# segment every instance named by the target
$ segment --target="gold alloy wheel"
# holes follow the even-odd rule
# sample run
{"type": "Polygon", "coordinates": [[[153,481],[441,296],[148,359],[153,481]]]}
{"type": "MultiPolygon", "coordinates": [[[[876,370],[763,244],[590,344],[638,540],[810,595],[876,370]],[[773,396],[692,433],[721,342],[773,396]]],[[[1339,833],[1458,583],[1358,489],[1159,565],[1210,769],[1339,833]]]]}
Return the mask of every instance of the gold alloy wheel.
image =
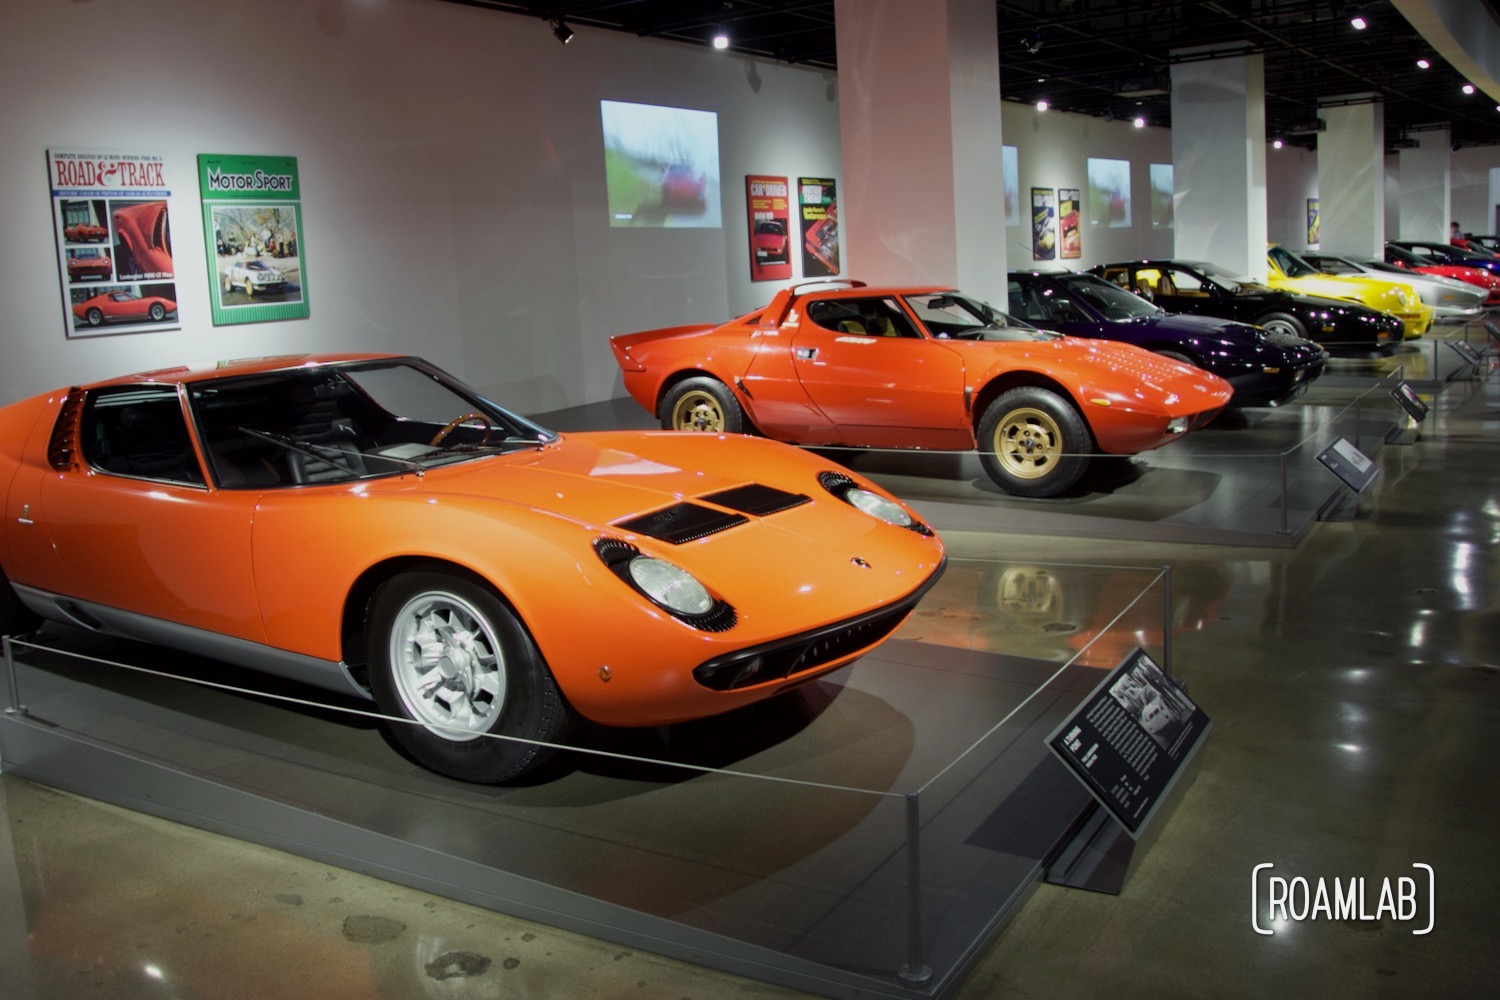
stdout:
{"type": "Polygon", "coordinates": [[[1007,472],[1019,479],[1038,479],[1050,474],[1063,454],[1061,429],[1053,417],[1042,410],[1030,407],[1021,407],[1006,413],[995,430],[993,448],[995,454],[1007,472]]]}
{"type": "Polygon", "coordinates": [[[693,390],[684,394],[675,404],[672,414],[672,426],[675,430],[720,433],[724,431],[725,419],[723,410],[719,402],[712,394],[702,390],[693,390]]]}

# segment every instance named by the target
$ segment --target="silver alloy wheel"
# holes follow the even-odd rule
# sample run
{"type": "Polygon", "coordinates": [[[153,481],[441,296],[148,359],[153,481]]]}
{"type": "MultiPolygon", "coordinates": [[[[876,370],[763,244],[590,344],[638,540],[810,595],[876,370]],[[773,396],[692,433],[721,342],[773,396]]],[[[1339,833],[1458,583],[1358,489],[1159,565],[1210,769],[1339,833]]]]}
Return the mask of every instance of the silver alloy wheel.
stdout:
{"type": "Polygon", "coordinates": [[[1271,319],[1263,324],[1263,328],[1267,333],[1300,336],[1300,332],[1294,325],[1287,321],[1282,319],[1271,319]]]}
{"type": "Polygon", "coordinates": [[[503,651],[493,624],[471,604],[449,591],[427,591],[410,598],[395,616],[389,637],[389,659],[397,690],[407,711],[424,727],[440,737],[455,742],[468,742],[491,730],[505,705],[506,677],[503,651]]]}

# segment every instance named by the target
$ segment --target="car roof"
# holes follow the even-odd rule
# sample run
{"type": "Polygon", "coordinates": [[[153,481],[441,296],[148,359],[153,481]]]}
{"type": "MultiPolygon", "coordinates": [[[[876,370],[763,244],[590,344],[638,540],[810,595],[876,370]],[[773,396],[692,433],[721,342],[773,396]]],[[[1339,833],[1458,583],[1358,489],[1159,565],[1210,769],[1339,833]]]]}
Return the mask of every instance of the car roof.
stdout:
{"type": "Polygon", "coordinates": [[[293,369],[345,362],[407,357],[406,355],[379,353],[350,353],[346,354],[294,354],[258,357],[192,364],[137,373],[105,380],[91,384],[88,388],[137,383],[191,383],[224,377],[293,369]]]}

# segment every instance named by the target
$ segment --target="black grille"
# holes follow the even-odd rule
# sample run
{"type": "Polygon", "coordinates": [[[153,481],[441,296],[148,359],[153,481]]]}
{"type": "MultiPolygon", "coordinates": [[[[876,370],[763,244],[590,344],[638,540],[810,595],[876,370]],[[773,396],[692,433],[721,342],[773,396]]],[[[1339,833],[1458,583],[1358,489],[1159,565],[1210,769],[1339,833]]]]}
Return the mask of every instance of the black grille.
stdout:
{"type": "Polygon", "coordinates": [[[748,514],[763,517],[795,507],[810,501],[807,495],[791,493],[760,484],[750,484],[701,497],[701,500],[748,514]]]}
{"type": "Polygon", "coordinates": [[[709,660],[693,670],[696,682],[714,690],[726,691],[789,678],[833,662],[876,644],[894,631],[942,574],[945,561],[920,588],[895,603],[846,621],[709,660]]]}
{"type": "Polygon", "coordinates": [[[748,518],[740,514],[731,514],[696,504],[684,502],[647,514],[616,523],[616,527],[626,531],[641,534],[674,544],[681,544],[702,538],[747,522],[748,518]]]}

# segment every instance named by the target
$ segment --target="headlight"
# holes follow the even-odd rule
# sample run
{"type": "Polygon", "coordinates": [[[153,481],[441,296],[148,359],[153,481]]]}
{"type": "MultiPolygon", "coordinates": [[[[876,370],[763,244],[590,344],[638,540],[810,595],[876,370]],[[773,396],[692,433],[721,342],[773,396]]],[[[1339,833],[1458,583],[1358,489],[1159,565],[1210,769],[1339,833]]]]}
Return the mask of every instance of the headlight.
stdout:
{"type": "Polygon", "coordinates": [[[689,573],[666,561],[642,555],[631,559],[627,565],[628,574],[640,590],[653,601],[673,611],[687,615],[703,615],[712,609],[714,603],[706,588],[689,573]]]}
{"type": "Polygon", "coordinates": [[[912,517],[898,504],[872,491],[861,487],[846,474],[826,471],[818,474],[819,484],[832,495],[871,516],[898,527],[905,528],[926,536],[933,536],[932,530],[912,517]]]}
{"type": "Polygon", "coordinates": [[[1167,424],[1166,431],[1170,434],[1182,434],[1187,432],[1190,426],[1191,421],[1190,417],[1184,416],[1170,419],[1167,424]]]}

